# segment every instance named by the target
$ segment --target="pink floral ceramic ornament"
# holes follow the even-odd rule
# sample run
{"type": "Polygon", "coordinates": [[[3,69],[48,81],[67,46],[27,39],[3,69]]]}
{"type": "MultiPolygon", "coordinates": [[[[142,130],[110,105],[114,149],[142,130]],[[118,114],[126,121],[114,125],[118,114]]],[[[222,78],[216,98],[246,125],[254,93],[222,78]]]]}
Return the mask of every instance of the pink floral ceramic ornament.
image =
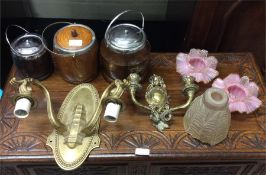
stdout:
{"type": "Polygon", "coordinates": [[[256,110],[262,103],[257,97],[259,88],[258,87],[255,82],[250,82],[248,77],[246,76],[241,77],[237,74],[231,74],[222,80],[222,79],[218,78],[213,82],[212,86],[215,87],[225,90],[229,96],[229,110],[232,112],[237,111],[241,113],[246,112],[246,113],[250,113],[256,110]]]}
{"type": "Polygon", "coordinates": [[[190,54],[179,53],[176,58],[176,71],[180,73],[183,76],[190,76],[194,77],[196,82],[201,82],[202,80],[205,84],[209,82],[219,74],[218,71],[215,70],[218,62],[216,58],[212,56],[207,56],[209,51],[205,50],[195,49],[191,49],[189,53],[190,54]]]}

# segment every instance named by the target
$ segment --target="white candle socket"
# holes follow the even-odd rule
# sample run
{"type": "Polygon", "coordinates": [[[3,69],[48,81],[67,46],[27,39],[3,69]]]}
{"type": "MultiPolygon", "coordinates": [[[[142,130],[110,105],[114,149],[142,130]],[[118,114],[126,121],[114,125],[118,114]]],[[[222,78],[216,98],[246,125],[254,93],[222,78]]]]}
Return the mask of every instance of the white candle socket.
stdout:
{"type": "Polygon", "coordinates": [[[107,104],[104,115],[104,119],[109,122],[116,122],[121,108],[121,105],[119,104],[113,103],[111,102],[107,104]]]}
{"type": "Polygon", "coordinates": [[[15,107],[14,112],[13,112],[16,117],[21,118],[26,118],[29,114],[29,112],[31,107],[31,103],[29,99],[26,98],[22,98],[18,100],[17,99],[15,107]]]}

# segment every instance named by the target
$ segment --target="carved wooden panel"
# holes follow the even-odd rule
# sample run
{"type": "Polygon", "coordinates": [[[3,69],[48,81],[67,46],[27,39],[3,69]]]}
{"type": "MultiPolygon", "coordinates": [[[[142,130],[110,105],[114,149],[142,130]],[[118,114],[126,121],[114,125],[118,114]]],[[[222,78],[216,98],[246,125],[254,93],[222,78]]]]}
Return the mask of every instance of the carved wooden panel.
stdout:
{"type": "Polygon", "coordinates": [[[19,175],[18,170],[17,172],[16,167],[12,166],[5,166],[1,165],[1,162],[0,165],[0,174],[3,175],[19,175]]]}
{"type": "Polygon", "coordinates": [[[153,165],[151,174],[156,175],[197,175],[201,174],[216,175],[227,175],[246,174],[250,174],[249,172],[255,164],[256,163],[244,163],[246,164],[240,163],[233,163],[233,162],[229,164],[221,163],[217,164],[211,163],[202,164],[198,163],[199,164],[191,164],[167,165],[160,165],[154,166],[153,165]]]}
{"type": "MultiPolygon", "coordinates": [[[[127,161],[137,161],[145,159],[148,163],[154,160],[172,160],[170,162],[192,160],[202,160],[206,159],[215,160],[236,160],[247,159],[260,160],[265,158],[266,146],[266,114],[265,110],[266,94],[264,85],[260,73],[252,55],[247,53],[223,53],[221,54],[213,54],[220,61],[217,68],[220,73],[219,77],[223,78],[231,73],[238,73],[242,76],[247,75],[260,86],[259,97],[263,102],[263,106],[258,110],[251,114],[246,114],[232,113],[232,118],[230,130],[226,139],[222,142],[214,146],[202,143],[191,137],[184,131],[183,124],[183,117],[186,110],[181,110],[174,113],[172,122],[170,128],[163,132],[159,132],[153,127],[148,115],[148,113],[134,106],[127,93],[124,94],[122,99],[127,107],[120,115],[117,123],[108,123],[101,119],[100,129],[99,133],[101,138],[101,143],[100,147],[92,151],[88,160],[97,163],[114,161],[112,159],[127,161]],[[135,149],[140,147],[148,148],[152,151],[149,157],[134,156],[135,149]]],[[[4,163],[11,162],[19,163],[22,161],[37,162],[53,161],[52,151],[46,146],[47,136],[51,133],[52,129],[47,116],[46,109],[46,102],[42,93],[37,89],[33,89],[37,101],[37,105],[31,112],[28,118],[19,120],[13,116],[12,112],[14,107],[10,100],[16,92],[8,83],[5,88],[5,93],[1,102],[0,113],[0,158],[4,163]]],[[[174,105],[184,103],[186,99],[181,92],[183,87],[180,75],[175,70],[175,59],[176,53],[154,53],[152,56],[150,74],[155,73],[163,77],[165,81],[170,99],[170,105],[174,105]]],[[[57,71],[43,83],[50,92],[55,110],[57,112],[65,96],[74,86],[62,80],[57,71]]],[[[92,83],[101,94],[108,84],[100,74],[92,83]]],[[[130,174],[145,174],[149,172],[149,165],[138,165],[138,169],[126,171],[130,174]]],[[[200,88],[196,95],[202,94],[212,83],[206,85],[199,83],[200,88]]],[[[144,94],[146,85],[148,84],[144,83],[144,87],[138,94],[139,101],[144,101],[144,94]]],[[[16,74],[14,68],[11,73],[11,77],[16,74]]],[[[166,172],[171,172],[171,169],[161,169],[166,172]]],[[[108,172],[116,172],[112,167],[108,172]]],[[[235,171],[235,166],[233,166],[231,171],[235,171]]],[[[47,168],[42,171],[48,171],[47,168]]]]}
{"type": "Polygon", "coordinates": [[[262,163],[258,164],[256,168],[254,168],[254,170],[249,174],[256,175],[265,175],[266,173],[266,164],[264,160],[264,163],[262,163]]]}
{"type": "Polygon", "coordinates": [[[128,168],[127,175],[146,175],[150,174],[149,171],[150,167],[150,163],[148,162],[140,162],[136,163],[129,163],[128,168]]]}
{"type": "Polygon", "coordinates": [[[65,171],[59,168],[58,166],[54,165],[28,165],[26,166],[19,166],[19,168],[23,173],[25,175],[119,175],[126,174],[126,167],[123,165],[111,165],[113,166],[97,165],[92,166],[90,165],[85,165],[75,170],[71,171],[65,171]]]}
{"type": "MultiPolygon", "coordinates": [[[[0,113],[0,139],[4,138],[14,132],[18,125],[19,121],[13,114],[13,109],[14,107],[12,103],[11,104],[11,100],[15,93],[15,89],[11,89],[6,93],[5,94],[5,99],[7,100],[2,100],[1,104],[0,113]]],[[[13,73],[12,71],[10,76],[14,76],[14,71],[13,73]]]]}

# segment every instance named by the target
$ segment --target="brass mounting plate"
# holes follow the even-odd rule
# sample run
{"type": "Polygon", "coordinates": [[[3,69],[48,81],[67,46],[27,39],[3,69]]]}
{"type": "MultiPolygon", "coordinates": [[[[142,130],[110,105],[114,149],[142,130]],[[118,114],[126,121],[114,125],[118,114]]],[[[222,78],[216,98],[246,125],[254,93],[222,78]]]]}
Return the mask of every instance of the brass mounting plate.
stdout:
{"type": "Polygon", "coordinates": [[[54,130],[49,136],[46,144],[52,148],[54,156],[56,162],[62,169],[67,170],[73,170],[77,168],[84,162],[91,151],[95,148],[99,147],[100,143],[100,138],[98,137],[98,133],[94,134],[93,136],[85,137],[82,144],[73,149],[69,148],[65,143],[64,145],[64,138],[62,135],[58,134],[56,130],[54,130]]]}
{"type": "MultiPolygon", "coordinates": [[[[55,160],[60,167],[65,170],[72,170],[80,166],[84,162],[91,151],[92,150],[100,145],[100,139],[98,135],[99,121],[99,115],[95,115],[97,108],[99,104],[99,96],[97,91],[93,85],[89,84],[81,84],[72,89],[68,94],[63,103],[59,111],[58,115],[58,119],[67,127],[67,131],[64,133],[59,133],[59,131],[55,130],[51,133],[47,139],[47,143],[46,144],[52,148],[55,160]],[[70,147],[66,142],[66,135],[74,136],[72,133],[83,135],[80,143],[75,145],[74,147],[70,147]],[[80,122],[76,123],[76,119],[73,120],[75,114],[76,106],[81,105],[84,107],[80,118],[80,122]],[[89,128],[93,127],[92,133],[81,133],[85,127],[89,128]],[[86,126],[87,122],[91,124],[90,126],[86,126]]],[[[81,137],[79,135],[75,138],[81,137]]]]}

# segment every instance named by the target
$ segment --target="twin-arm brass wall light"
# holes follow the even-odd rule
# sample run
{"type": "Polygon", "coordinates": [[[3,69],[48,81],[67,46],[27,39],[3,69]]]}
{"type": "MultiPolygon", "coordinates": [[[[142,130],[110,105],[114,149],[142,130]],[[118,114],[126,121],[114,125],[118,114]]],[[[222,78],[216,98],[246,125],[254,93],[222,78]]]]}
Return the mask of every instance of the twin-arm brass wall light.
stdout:
{"type": "Polygon", "coordinates": [[[28,78],[21,80],[17,80],[14,78],[9,82],[14,86],[18,86],[19,93],[14,98],[14,102],[16,102],[14,113],[18,118],[25,118],[29,113],[30,107],[34,105],[36,103],[32,96],[32,90],[31,85],[35,85],[41,89],[45,95],[47,102],[47,111],[49,120],[54,129],[54,131],[48,136],[46,144],[52,148],[55,159],[58,165],[65,170],[72,170],[80,166],[85,160],[91,151],[93,149],[100,146],[100,139],[98,135],[98,131],[100,119],[99,116],[102,110],[103,102],[106,102],[109,94],[114,85],[114,83],[108,86],[102,95],[101,99],[100,99],[97,91],[93,85],[86,83],[78,85],[69,92],[62,104],[56,117],[54,113],[49,92],[41,82],[32,78],[28,78]],[[32,105],[28,106],[28,104],[32,105]]]}
{"type": "Polygon", "coordinates": [[[157,129],[161,131],[169,127],[168,122],[172,118],[171,114],[172,112],[181,108],[186,108],[191,102],[198,87],[194,82],[193,77],[184,77],[183,80],[185,84],[183,91],[188,98],[187,102],[185,104],[171,108],[169,105],[168,97],[166,87],[163,80],[160,76],[154,75],[150,77],[145,96],[148,105],[141,104],[135,97],[137,91],[141,89],[140,76],[135,73],[129,75],[127,79],[113,81],[106,89],[103,93],[100,99],[97,91],[93,85],[86,83],[78,85],[70,91],[63,102],[57,115],[55,116],[49,92],[41,82],[32,78],[28,78],[21,80],[16,80],[14,77],[10,82],[13,86],[18,85],[19,92],[14,99],[16,103],[14,115],[21,118],[25,118],[29,114],[30,105],[25,108],[25,104],[35,105],[35,102],[32,96],[32,90],[31,85],[35,85],[41,89],[45,95],[47,102],[48,119],[55,130],[47,137],[47,143],[53,150],[54,156],[57,163],[63,170],[72,170],[81,165],[92,150],[100,145],[100,139],[98,135],[98,131],[100,119],[99,116],[103,107],[107,107],[104,114],[104,119],[110,122],[114,122],[116,121],[121,108],[123,108],[123,103],[120,98],[125,90],[128,90],[131,96],[132,101],[138,106],[150,111],[150,117],[157,129]]]}
{"type": "Polygon", "coordinates": [[[52,148],[55,159],[58,165],[65,170],[73,170],[82,164],[89,154],[92,149],[100,146],[100,139],[98,135],[99,121],[99,116],[102,108],[97,90],[91,84],[82,84],[77,86],[70,91],[64,101],[56,117],[52,105],[50,95],[47,89],[37,80],[30,78],[23,79],[18,81],[14,78],[9,82],[13,85],[19,85],[19,94],[15,98],[16,104],[14,114],[18,117],[22,118],[28,115],[29,110],[27,107],[23,109],[23,104],[20,104],[20,100],[24,100],[24,106],[27,99],[34,105],[34,101],[32,97],[32,90],[31,85],[36,85],[44,92],[47,102],[47,111],[49,120],[54,129],[54,131],[48,136],[46,144],[52,148]]]}
{"type": "MultiPolygon", "coordinates": [[[[107,102],[110,103],[118,104],[123,107],[121,100],[119,98],[126,89],[129,91],[131,98],[135,105],[150,111],[150,117],[154,125],[159,131],[163,131],[164,129],[169,127],[168,122],[172,117],[171,113],[176,110],[187,107],[192,101],[194,97],[195,92],[197,91],[198,87],[194,82],[194,77],[183,77],[183,82],[184,80],[185,86],[183,92],[188,98],[187,103],[174,107],[170,107],[165,83],[161,77],[156,75],[152,75],[149,80],[149,84],[146,91],[145,96],[146,101],[148,105],[141,104],[136,98],[136,92],[142,88],[140,83],[141,79],[139,75],[135,73],[131,73],[127,78],[122,81],[118,80],[115,80],[115,83],[117,91],[113,91],[109,96],[107,102]]],[[[115,112],[110,115],[109,112],[105,112],[104,116],[105,120],[112,122],[116,121],[117,117],[118,117],[115,112]]],[[[107,105],[106,110],[108,110],[108,104],[107,105]]],[[[115,111],[117,110],[112,110],[115,111]]]]}

